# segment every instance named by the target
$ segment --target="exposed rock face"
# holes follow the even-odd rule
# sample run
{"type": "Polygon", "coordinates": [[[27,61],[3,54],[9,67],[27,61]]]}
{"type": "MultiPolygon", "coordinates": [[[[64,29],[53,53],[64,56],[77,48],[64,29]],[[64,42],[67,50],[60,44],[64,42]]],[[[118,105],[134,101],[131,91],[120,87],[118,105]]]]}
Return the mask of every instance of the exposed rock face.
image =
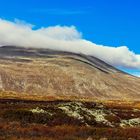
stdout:
{"type": "Polygon", "coordinates": [[[95,99],[101,100],[104,99],[132,99],[136,100],[140,99],[140,78],[135,77],[122,72],[100,60],[94,57],[78,54],[63,52],[41,49],[28,49],[16,47],[5,47],[0,47],[0,84],[1,96],[13,97],[15,98],[17,97],[24,98],[27,96],[37,96],[37,99],[42,98],[45,100],[48,97],[75,99],[80,99],[85,98],[90,100],[95,99]]]}

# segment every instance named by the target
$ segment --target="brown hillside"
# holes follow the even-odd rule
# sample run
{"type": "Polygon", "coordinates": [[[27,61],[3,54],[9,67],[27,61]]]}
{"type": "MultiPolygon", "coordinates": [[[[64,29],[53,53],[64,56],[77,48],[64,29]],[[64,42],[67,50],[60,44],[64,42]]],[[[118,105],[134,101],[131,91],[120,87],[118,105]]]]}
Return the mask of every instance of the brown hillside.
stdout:
{"type": "Polygon", "coordinates": [[[0,47],[0,89],[1,91],[0,96],[3,98],[21,98],[26,99],[30,98],[38,100],[43,100],[56,98],[57,99],[85,99],[90,100],[95,99],[100,100],[104,99],[111,100],[118,100],[122,99],[127,100],[140,100],[140,78],[135,77],[122,72],[100,60],[94,57],[89,56],[70,53],[41,49],[29,49],[13,47],[0,47]]]}

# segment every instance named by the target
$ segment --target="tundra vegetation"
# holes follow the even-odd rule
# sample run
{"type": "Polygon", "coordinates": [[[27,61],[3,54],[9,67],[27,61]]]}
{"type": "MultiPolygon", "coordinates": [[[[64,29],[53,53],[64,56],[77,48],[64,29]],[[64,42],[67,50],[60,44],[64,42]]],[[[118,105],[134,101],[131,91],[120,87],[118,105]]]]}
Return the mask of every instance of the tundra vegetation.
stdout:
{"type": "Polygon", "coordinates": [[[95,101],[97,102],[77,101],[63,100],[47,101],[42,101],[20,100],[12,100],[4,99],[0,101],[0,139],[5,140],[9,139],[18,140],[30,139],[37,140],[85,140],[89,139],[98,140],[102,139],[115,140],[126,140],[131,139],[140,140],[140,109],[139,102],[131,102],[111,101],[103,102],[95,101]]]}

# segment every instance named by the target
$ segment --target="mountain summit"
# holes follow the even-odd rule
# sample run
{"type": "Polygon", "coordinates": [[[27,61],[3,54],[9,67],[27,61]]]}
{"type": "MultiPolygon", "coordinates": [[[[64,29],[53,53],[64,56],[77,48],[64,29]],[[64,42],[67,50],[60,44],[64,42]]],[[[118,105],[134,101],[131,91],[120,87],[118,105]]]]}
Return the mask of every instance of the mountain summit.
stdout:
{"type": "Polygon", "coordinates": [[[121,71],[110,65],[95,57],[82,54],[71,53],[67,52],[57,51],[46,49],[40,49],[28,48],[12,46],[4,46],[0,48],[0,92],[1,90],[0,98],[32,99],[37,100],[60,99],[68,99],[73,100],[82,99],[93,100],[91,99],[100,100],[138,100],[140,96],[140,78],[135,77],[121,71]]]}

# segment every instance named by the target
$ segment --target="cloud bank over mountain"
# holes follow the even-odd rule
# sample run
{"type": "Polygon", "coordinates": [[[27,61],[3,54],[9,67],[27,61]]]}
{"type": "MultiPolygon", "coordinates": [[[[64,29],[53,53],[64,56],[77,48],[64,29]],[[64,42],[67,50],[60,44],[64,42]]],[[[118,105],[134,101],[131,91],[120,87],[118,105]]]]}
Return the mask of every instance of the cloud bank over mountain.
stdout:
{"type": "Polygon", "coordinates": [[[71,27],[66,26],[62,26],[56,25],[58,26],[43,27],[36,29],[33,28],[32,24],[28,24],[28,23],[17,20],[14,22],[9,21],[1,19],[0,20],[0,45],[12,45],[28,47],[41,48],[46,48],[50,49],[66,51],[71,52],[89,54],[87,55],[92,55],[99,58],[112,65],[127,68],[131,68],[140,69],[140,54],[136,54],[132,51],[130,51],[128,47],[125,46],[121,46],[117,47],[100,45],[94,43],[83,38],[81,33],[77,30],[75,26],[69,26],[71,27]]]}

